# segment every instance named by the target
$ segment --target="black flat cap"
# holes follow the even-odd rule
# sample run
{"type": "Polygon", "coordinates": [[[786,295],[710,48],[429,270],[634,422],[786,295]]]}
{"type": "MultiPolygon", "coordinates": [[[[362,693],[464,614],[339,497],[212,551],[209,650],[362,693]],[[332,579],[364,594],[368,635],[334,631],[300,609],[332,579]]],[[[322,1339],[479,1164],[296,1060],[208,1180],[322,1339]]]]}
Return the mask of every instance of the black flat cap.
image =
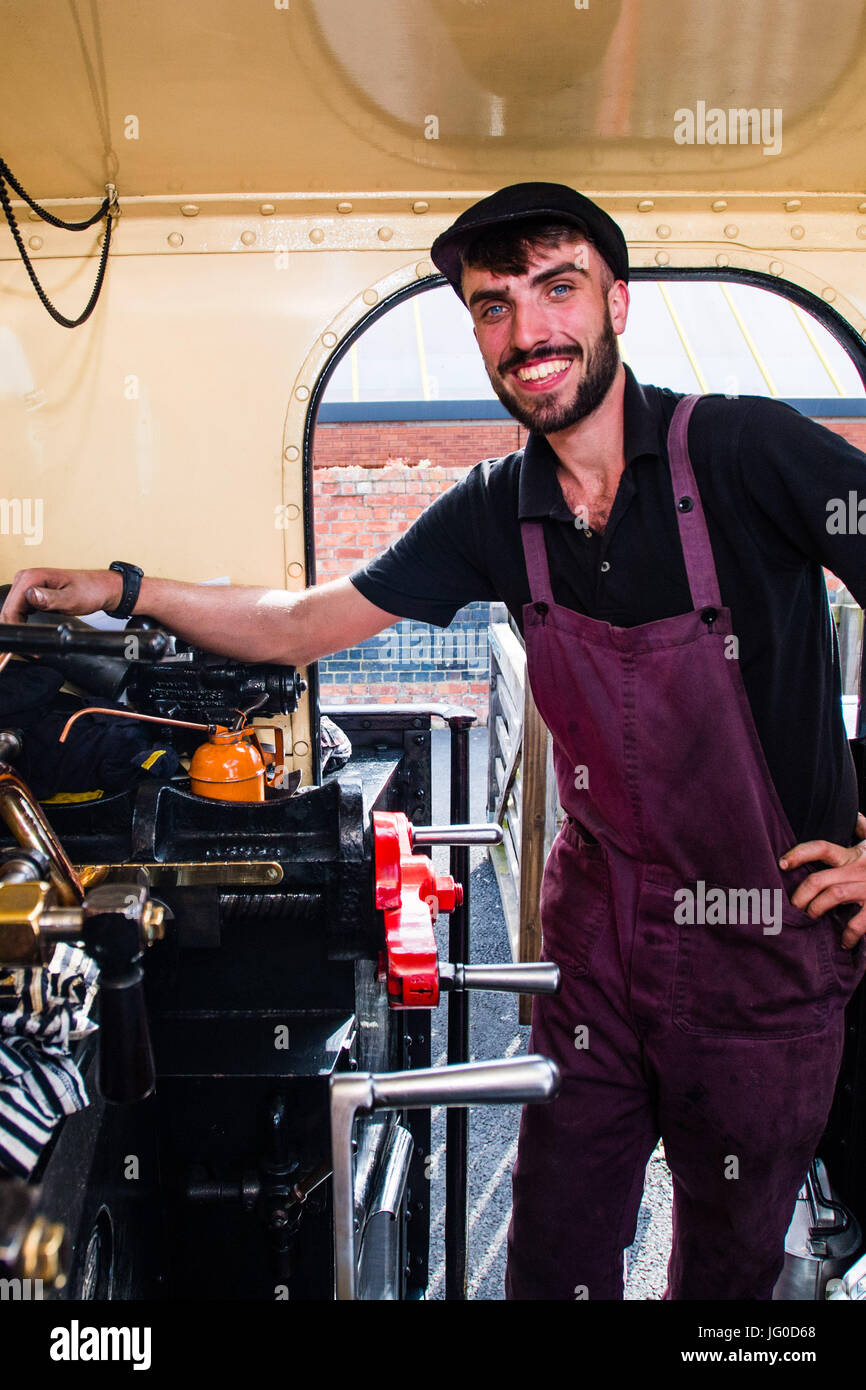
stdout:
{"type": "Polygon", "coordinates": [[[599,206],[575,190],[565,185],[545,182],[527,182],[510,185],[481,200],[469,208],[434,241],[430,254],[434,264],[449,281],[462,300],[461,282],[462,270],[461,251],[478,232],[487,227],[542,216],[574,223],[607,263],[617,280],[629,281],[628,251],[625,238],[618,224],[599,206]]]}

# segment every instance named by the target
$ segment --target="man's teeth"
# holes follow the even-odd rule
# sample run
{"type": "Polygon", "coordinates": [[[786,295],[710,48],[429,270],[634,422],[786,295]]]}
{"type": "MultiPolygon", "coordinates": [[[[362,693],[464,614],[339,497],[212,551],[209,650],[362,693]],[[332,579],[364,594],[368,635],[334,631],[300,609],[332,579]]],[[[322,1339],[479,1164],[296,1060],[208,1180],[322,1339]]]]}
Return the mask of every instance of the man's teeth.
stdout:
{"type": "Polygon", "coordinates": [[[551,375],[562,371],[570,365],[569,360],[553,360],[534,366],[517,369],[517,376],[522,380],[539,380],[551,375]]]}

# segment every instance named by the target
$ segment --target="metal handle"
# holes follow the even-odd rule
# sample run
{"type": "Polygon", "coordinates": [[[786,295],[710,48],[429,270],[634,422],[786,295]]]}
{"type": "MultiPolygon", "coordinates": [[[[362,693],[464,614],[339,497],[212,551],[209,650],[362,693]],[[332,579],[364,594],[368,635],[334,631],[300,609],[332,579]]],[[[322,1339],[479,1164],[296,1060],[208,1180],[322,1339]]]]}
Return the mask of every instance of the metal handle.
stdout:
{"type": "Polygon", "coordinates": [[[122,656],[130,650],[129,643],[134,640],[136,659],[142,661],[158,661],[169,652],[169,635],[160,630],[125,629],[121,631],[107,631],[75,626],[72,619],[48,626],[29,624],[0,624],[0,647],[3,651],[63,655],[71,653],[93,655],[122,656]]]}
{"type": "Polygon", "coordinates": [[[100,1019],[99,1090],[104,1099],[116,1104],[131,1104],[142,1100],[153,1092],[155,1085],[155,1064],[149,1030],[143,984],[144,974],[139,964],[135,963],[124,978],[106,979],[103,972],[100,983],[100,1019]]]}
{"type": "Polygon", "coordinates": [[[434,827],[411,826],[412,845],[452,844],[459,845],[489,845],[502,843],[503,831],[501,826],[486,823],[482,824],[458,824],[434,827]]]}
{"type": "Polygon", "coordinates": [[[517,993],[553,995],[559,992],[561,985],[561,973],[558,966],[549,962],[536,963],[500,964],[461,964],[439,963],[439,979],[441,989],[455,991],[471,989],[517,993]]]}
{"type": "Polygon", "coordinates": [[[356,1266],[352,1160],[352,1132],[356,1113],[378,1110],[425,1108],[435,1105],[463,1107],[475,1104],[537,1102],[551,1099],[557,1094],[561,1078],[555,1063],[540,1055],[525,1058],[469,1063],[456,1066],[389,1073],[341,1073],[333,1075],[330,1082],[335,1276],[336,1299],[353,1301],[356,1296],[356,1266]]]}

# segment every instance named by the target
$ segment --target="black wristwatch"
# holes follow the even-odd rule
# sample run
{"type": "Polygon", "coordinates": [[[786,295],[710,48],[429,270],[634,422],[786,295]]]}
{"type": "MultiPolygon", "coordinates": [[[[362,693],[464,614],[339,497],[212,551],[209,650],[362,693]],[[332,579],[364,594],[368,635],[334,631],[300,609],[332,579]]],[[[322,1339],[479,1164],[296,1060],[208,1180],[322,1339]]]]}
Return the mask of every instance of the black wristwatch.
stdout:
{"type": "Polygon", "coordinates": [[[122,593],[120,603],[112,610],[103,607],[102,611],[113,617],[124,619],[130,617],[138,597],[143,576],[143,570],[136,566],[125,562],[115,561],[110,564],[108,568],[121,574],[123,581],[122,593]]]}

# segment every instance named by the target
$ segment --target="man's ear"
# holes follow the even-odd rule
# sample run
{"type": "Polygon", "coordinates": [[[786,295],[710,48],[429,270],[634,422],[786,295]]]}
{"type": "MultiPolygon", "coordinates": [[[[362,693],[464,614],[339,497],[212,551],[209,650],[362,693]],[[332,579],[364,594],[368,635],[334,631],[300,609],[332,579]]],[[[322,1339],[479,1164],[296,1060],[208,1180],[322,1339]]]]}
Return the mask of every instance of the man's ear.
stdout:
{"type": "Polygon", "coordinates": [[[630,302],[630,297],[627,285],[623,280],[616,280],[608,293],[608,303],[611,320],[615,332],[618,336],[625,331],[630,302]]]}

